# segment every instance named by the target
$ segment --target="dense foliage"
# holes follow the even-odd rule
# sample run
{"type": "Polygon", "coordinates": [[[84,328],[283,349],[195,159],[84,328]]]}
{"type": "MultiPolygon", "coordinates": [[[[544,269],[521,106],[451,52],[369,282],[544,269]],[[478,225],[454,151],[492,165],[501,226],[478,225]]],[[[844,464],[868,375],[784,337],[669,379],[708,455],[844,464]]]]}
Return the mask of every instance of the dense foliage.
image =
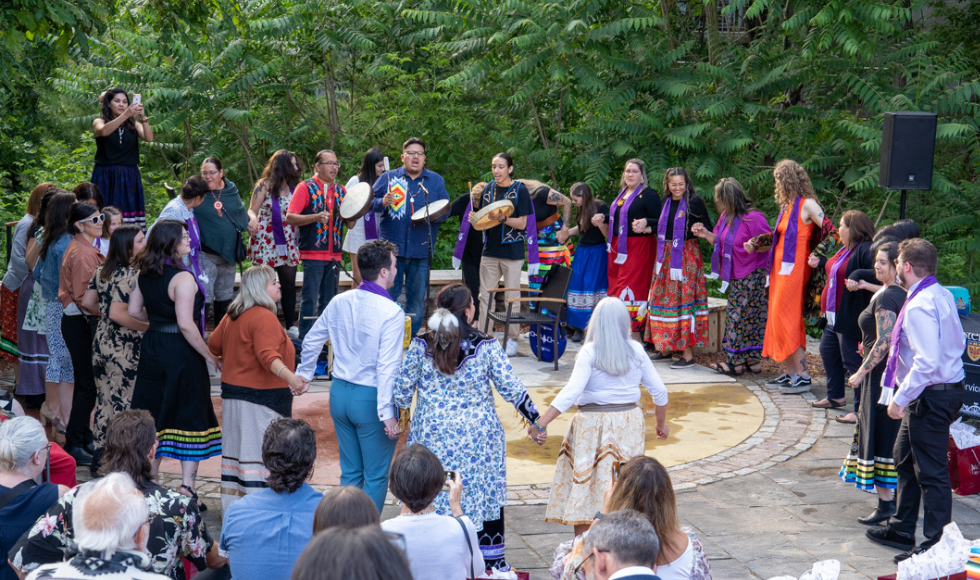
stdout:
{"type": "MultiPolygon", "coordinates": [[[[363,150],[380,145],[396,163],[401,141],[416,134],[429,144],[428,166],[444,175],[452,195],[465,192],[467,183],[489,178],[489,160],[496,151],[506,150],[516,158],[518,175],[550,181],[563,190],[583,179],[608,200],[615,195],[623,161],[634,156],[646,160],[654,184],[669,166],[686,166],[706,199],[719,177],[738,177],[764,211],[774,217],[771,168],[782,157],[796,158],[809,170],[825,210],[834,218],[847,209],[861,209],[883,224],[898,218],[898,196],[877,187],[883,111],[931,111],[940,115],[933,191],[910,194],[909,213],[941,249],[943,282],[969,285],[980,295],[980,187],[974,182],[980,160],[980,58],[974,38],[976,4],[919,0],[694,0],[561,0],[238,0],[194,2],[171,0],[87,0],[68,3],[15,0],[16,25],[0,25],[0,55],[15,73],[0,87],[0,170],[7,218],[21,212],[25,192],[42,179],[70,185],[87,177],[95,147],[89,130],[99,92],[115,84],[142,95],[158,141],[143,148],[143,173],[152,211],[167,201],[161,183],[182,181],[207,155],[222,158],[229,176],[247,193],[272,151],[288,147],[308,159],[322,147],[338,150],[344,178],[355,173],[363,150]]],[[[439,240],[436,268],[448,267],[453,231],[439,240]]]]}

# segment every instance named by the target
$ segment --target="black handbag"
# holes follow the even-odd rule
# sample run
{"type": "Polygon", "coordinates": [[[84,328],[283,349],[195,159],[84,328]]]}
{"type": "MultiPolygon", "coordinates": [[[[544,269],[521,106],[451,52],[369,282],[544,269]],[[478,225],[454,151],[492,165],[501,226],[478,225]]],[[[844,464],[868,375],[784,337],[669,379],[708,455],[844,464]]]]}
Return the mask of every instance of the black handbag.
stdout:
{"type": "Polygon", "coordinates": [[[241,265],[246,259],[248,254],[246,246],[242,238],[242,235],[245,229],[239,227],[237,223],[232,219],[230,213],[225,212],[225,214],[236,230],[235,243],[235,258],[236,264],[241,265]]]}

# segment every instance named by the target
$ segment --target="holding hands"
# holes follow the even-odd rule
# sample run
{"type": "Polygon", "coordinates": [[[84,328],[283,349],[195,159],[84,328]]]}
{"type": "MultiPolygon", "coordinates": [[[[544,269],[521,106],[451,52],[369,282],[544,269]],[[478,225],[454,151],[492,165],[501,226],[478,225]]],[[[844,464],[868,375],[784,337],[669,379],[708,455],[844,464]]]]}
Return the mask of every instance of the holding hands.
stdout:
{"type": "Polygon", "coordinates": [[[385,432],[389,439],[396,440],[400,435],[401,431],[399,426],[397,417],[393,417],[385,420],[383,422],[385,426],[385,432]]]}
{"type": "Polygon", "coordinates": [[[547,438],[547,429],[539,429],[532,423],[528,428],[528,439],[534,441],[540,446],[544,444],[547,438]]]}
{"type": "Polygon", "coordinates": [[[692,233],[696,236],[700,238],[706,238],[709,232],[707,228],[700,222],[699,222],[692,225],[692,233]]]}
{"type": "Polygon", "coordinates": [[[751,241],[746,241],[743,245],[745,252],[750,254],[755,252],[756,247],[754,243],[751,241]]]}
{"type": "Polygon", "coordinates": [[[592,216],[591,223],[592,225],[598,227],[605,223],[605,215],[598,213],[592,216]]]}
{"type": "Polygon", "coordinates": [[[646,219],[635,219],[632,223],[632,229],[634,233],[649,233],[649,231],[653,231],[647,225],[646,219]]]}
{"type": "Polygon", "coordinates": [[[816,255],[811,253],[809,257],[807,262],[810,267],[813,268],[817,268],[819,265],[819,259],[816,255]]]}
{"type": "Polygon", "coordinates": [[[556,235],[557,240],[560,244],[564,244],[568,240],[569,236],[569,231],[567,227],[563,227],[556,235]]]}

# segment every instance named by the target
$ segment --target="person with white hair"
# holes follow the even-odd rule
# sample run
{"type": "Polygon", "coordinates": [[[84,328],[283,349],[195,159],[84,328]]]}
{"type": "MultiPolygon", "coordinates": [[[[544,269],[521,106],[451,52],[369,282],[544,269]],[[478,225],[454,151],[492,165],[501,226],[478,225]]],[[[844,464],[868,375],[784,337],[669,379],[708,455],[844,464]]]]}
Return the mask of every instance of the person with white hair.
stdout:
{"type": "Polygon", "coordinates": [[[575,534],[579,535],[587,529],[602,505],[604,493],[620,463],[645,453],[645,426],[643,410],[639,404],[641,383],[648,391],[656,404],[656,431],[659,439],[666,439],[669,433],[666,421],[667,390],[641,344],[630,337],[630,318],[626,304],[618,298],[606,297],[597,304],[587,328],[585,339],[568,382],[555,398],[538,423],[543,428],[574,405],[580,410],[572,420],[560,450],[546,514],[546,521],[575,526],[575,534]]]}
{"type": "Polygon", "coordinates": [[[28,580],[41,578],[61,580],[98,576],[99,580],[139,580],[164,579],[168,577],[152,572],[146,548],[150,527],[148,522],[150,513],[144,497],[128,474],[115,472],[84,486],[77,495],[73,511],[76,543],[78,554],[68,561],[39,567],[28,576],[28,580]]]}
{"type": "MultiPolygon", "coordinates": [[[[494,388],[504,400],[514,405],[528,425],[528,436],[541,446],[547,436],[544,429],[536,426],[539,413],[499,342],[471,327],[476,307],[470,291],[463,283],[445,286],[437,298],[437,309],[427,322],[428,333],[413,339],[394,384],[394,402],[400,409],[409,410],[417,393],[417,400],[408,440],[409,445],[423,444],[437,456],[446,470],[458,473],[466,491],[462,499],[462,511],[475,525],[483,558],[488,569],[508,570],[505,555],[503,507],[506,503],[506,438],[495,407],[494,388]]],[[[451,515],[449,493],[439,493],[434,502],[436,514],[451,515]]]]}
{"type": "Polygon", "coordinates": [[[17,577],[7,561],[6,555],[18,537],[29,529],[50,504],[55,502],[68,488],[50,483],[37,484],[36,479],[44,472],[50,450],[43,426],[35,419],[24,416],[7,420],[0,424],[0,555],[0,580],[13,580],[17,577]]]}
{"type": "Polygon", "coordinates": [[[597,580],[660,580],[656,573],[656,562],[660,548],[659,539],[653,526],[645,516],[634,510],[623,510],[612,513],[606,518],[595,524],[584,541],[584,547],[588,555],[581,568],[591,570],[591,576],[597,580]]]}

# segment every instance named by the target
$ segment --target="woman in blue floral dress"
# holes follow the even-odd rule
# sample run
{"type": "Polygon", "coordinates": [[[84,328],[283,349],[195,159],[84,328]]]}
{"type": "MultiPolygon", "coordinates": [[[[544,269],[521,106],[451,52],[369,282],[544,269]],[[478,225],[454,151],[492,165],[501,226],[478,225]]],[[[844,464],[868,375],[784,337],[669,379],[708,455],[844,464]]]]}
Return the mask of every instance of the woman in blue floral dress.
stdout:
{"type": "MultiPolygon", "coordinates": [[[[474,523],[479,532],[480,548],[487,566],[501,570],[509,570],[504,557],[504,531],[503,508],[506,502],[505,435],[494,405],[493,388],[507,401],[511,403],[529,424],[528,436],[540,445],[546,439],[546,432],[535,427],[539,415],[522,382],[516,375],[498,341],[478,332],[470,326],[475,310],[472,296],[466,285],[454,284],[443,289],[436,298],[439,309],[428,321],[429,330],[425,337],[413,339],[394,386],[395,403],[402,409],[410,409],[415,393],[418,397],[408,439],[408,444],[423,444],[437,455],[445,468],[460,474],[464,490],[462,502],[463,511],[474,523]]],[[[442,492],[435,501],[436,513],[449,515],[448,494],[442,492]]]]}

